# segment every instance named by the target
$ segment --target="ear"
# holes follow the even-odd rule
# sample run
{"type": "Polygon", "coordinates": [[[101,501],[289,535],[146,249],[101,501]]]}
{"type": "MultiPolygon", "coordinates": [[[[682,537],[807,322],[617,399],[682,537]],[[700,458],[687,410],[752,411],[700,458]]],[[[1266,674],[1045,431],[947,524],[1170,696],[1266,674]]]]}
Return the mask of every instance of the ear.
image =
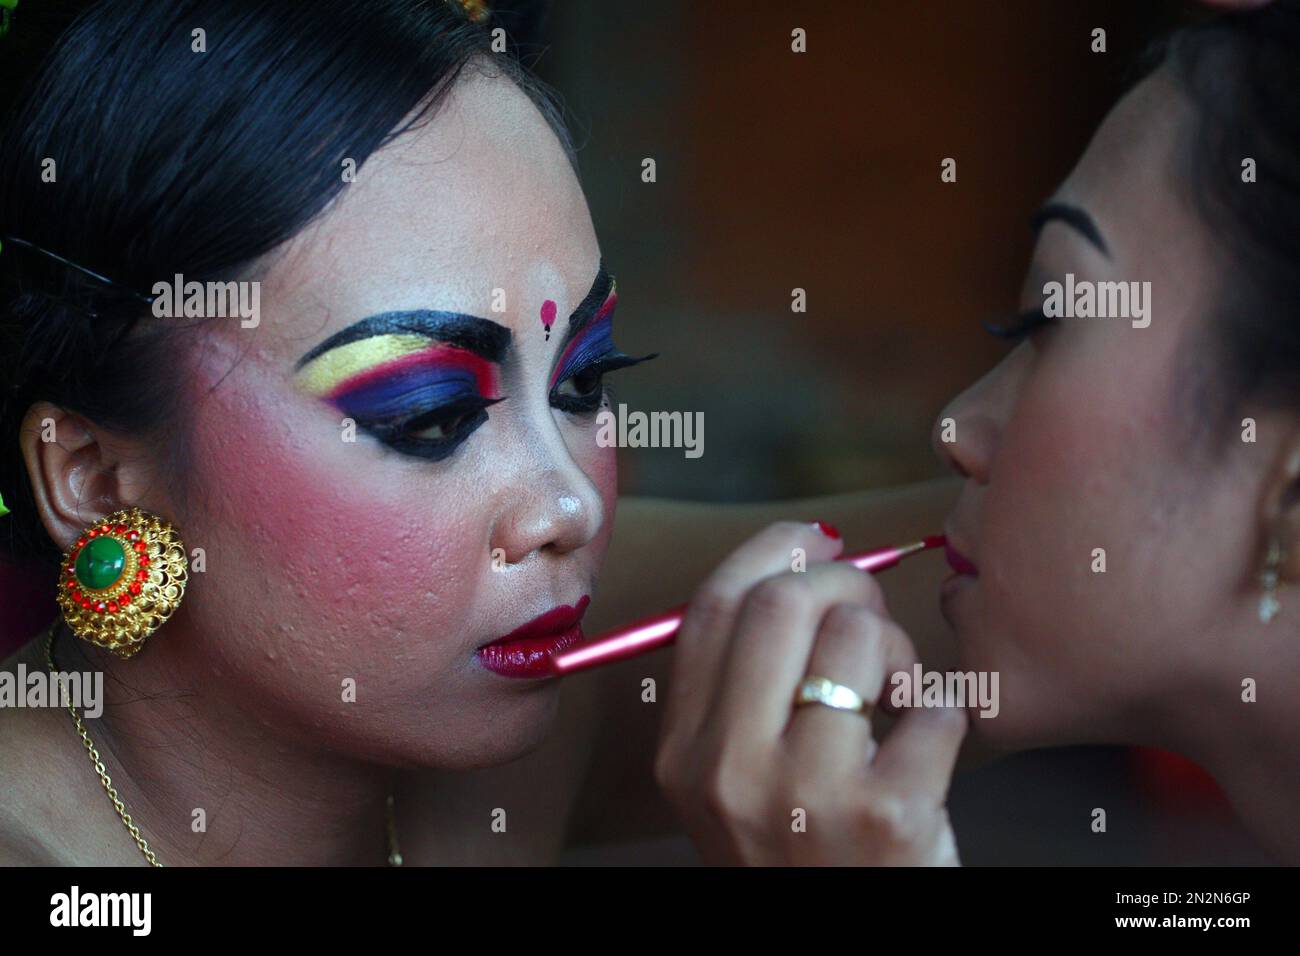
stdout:
{"type": "Polygon", "coordinates": [[[1280,580],[1294,584],[1300,583],[1300,425],[1297,425],[1280,447],[1271,471],[1265,483],[1262,501],[1261,523],[1265,555],[1270,544],[1276,539],[1283,549],[1282,564],[1278,570],[1280,580]]]}
{"type": "Polygon", "coordinates": [[[47,531],[60,548],[66,549],[87,526],[108,514],[134,504],[147,484],[145,457],[138,454],[138,445],[95,425],[78,415],[44,401],[32,404],[20,425],[19,439],[36,507],[47,531]]]}

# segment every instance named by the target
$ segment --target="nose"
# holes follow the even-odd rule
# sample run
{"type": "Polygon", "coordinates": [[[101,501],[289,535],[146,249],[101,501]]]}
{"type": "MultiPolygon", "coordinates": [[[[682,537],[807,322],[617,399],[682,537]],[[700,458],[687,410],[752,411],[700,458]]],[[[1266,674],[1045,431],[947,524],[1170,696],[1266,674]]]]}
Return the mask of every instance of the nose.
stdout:
{"type": "Polygon", "coordinates": [[[936,455],[958,474],[982,485],[987,484],[1004,428],[1014,406],[1027,359],[1022,346],[951,401],[940,413],[931,433],[931,443],[936,455]]]}
{"type": "Polygon", "coordinates": [[[581,548],[592,540],[603,525],[605,518],[602,499],[593,483],[570,458],[567,462],[556,462],[519,476],[507,490],[509,498],[494,524],[491,539],[491,550],[501,549],[508,564],[520,563],[536,552],[562,554],[581,548]]]}

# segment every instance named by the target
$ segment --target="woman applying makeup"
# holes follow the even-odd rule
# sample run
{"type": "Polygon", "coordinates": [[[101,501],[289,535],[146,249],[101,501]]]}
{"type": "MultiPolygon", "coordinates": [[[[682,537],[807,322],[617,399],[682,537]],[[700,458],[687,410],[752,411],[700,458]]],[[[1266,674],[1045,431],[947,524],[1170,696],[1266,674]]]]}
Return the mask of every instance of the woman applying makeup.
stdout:
{"type": "MultiPolygon", "coordinates": [[[[1279,3],[1184,29],[1173,37],[1155,70],[1111,112],[1073,171],[1035,219],[1039,237],[1021,297],[1026,313],[994,330],[1019,342],[1005,360],[940,413],[956,422],[955,441],[935,436],[935,449],[962,479],[960,495],[944,526],[954,573],[942,586],[942,607],[957,636],[961,670],[1000,673],[1000,707],[993,720],[968,712],[974,736],[1004,750],[1084,743],[1146,744],[1186,754],[1213,773],[1243,821],[1278,860],[1300,862],[1300,628],[1300,179],[1296,91],[1300,89],[1300,3],[1279,3]],[[1053,317],[1043,306],[1048,284],[1069,275],[1080,283],[1149,281],[1153,308],[1146,319],[1053,317]]],[[[878,745],[870,736],[872,716],[817,707],[790,710],[790,698],[807,674],[829,677],[872,702],[887,690],[886,675],[909,668],[915,652],[873,583],[829,565],[775,575],[795,531],[777,529],[741,548],[705,585],[679,638],[658,773],[709,860],[752,863],[950,864],[959,861],[943,804],[965,722],[954,709],[910,710],[878,745]],[[807,813],[804,832],[790,826],[794,807],[807,813]]]]}

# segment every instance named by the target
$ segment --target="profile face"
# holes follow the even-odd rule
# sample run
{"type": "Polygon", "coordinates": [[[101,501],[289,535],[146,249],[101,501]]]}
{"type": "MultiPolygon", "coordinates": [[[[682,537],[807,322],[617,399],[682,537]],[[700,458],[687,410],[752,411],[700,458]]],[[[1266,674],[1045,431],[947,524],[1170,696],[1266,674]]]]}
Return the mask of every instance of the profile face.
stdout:
{"type": "Polygon", "coordinates": [[[1127,318],[1065,318],[1037,327],[1001,364],[952,402],[939,416],[955,420],[956,442],[943,442],[936,428],[936,449],[967,477],[947,528],[953,547],[973,563],[979,574],[958,575],[944,584],[943,610],[957,632],[964,668],[1000,671],[1001,711],[996,719],[972,720],[974,730],[1010,745],[1129,739],[1143,718],[1221,684],[1228,636],[1251,624],[1246,587],[1254,556],[1261,471],[1250,446],[1213,433],[1220,401],[1209,319],[1223,274],[1209,229],[1175,184],[1193,110],[1162,69],[1137,87],[1108,117],[1054,199],[1084,212],[1092,222],[1057,217],[1043,223],[1022,295],[1022,308],[1039,308],[1047,281],[1150,281],[1150,324],[1140,328],[1127,318]]]}
{"type": "Polygon", "coordinates": [[[372,156],[330,210],[276,254],[262,279],[260,324],[210,323],[193,339],[185,540],[206,552],[207,573],[195,576],[181,614],[201,637],[191,648],[222,693],[290,736],[318,738],[324,750],[393,763],[464,767],[499,763],[525,752],[544,737],[558,700],[556,681],[508,674],[511,654],[485,659],[478,649],[550,611],[551,629],[591,596],[611,528],[616,486],[614,451],[595,442],[603,373],[630,362],[613,345],[614,282],[605,270],[582,191],[558,140],[530,99],[507,79],[466,71],[429,123],[372,156]]]}

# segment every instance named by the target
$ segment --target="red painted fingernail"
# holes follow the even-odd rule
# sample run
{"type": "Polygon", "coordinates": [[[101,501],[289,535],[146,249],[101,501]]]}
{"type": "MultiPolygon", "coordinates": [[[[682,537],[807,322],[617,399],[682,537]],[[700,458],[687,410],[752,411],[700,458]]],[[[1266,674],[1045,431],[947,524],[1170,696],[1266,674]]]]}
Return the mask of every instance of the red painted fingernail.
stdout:
{"type": "Polygon", "coordinates": [[[834,525],[821,521],[813,522],[813,527],[822,534],[832,539],[838,540],[842,537],[839,531],[834,525]]]}

